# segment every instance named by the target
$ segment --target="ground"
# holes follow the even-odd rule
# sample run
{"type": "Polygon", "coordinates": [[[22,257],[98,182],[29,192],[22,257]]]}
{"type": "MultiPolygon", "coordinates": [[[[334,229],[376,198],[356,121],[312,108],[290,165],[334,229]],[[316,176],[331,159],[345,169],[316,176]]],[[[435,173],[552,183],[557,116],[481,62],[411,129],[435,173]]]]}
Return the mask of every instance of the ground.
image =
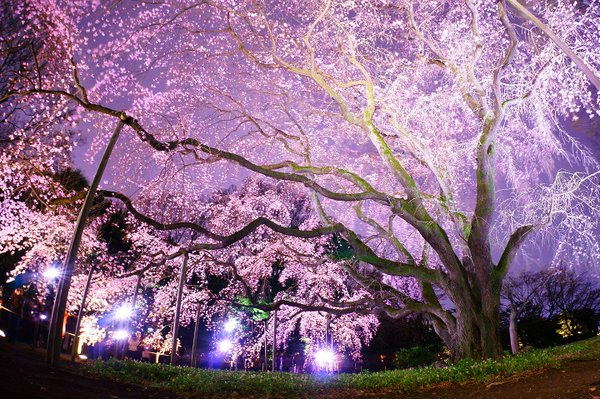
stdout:
{"type": "Polygon", "coordinates": [[[423,390],[413,396],[407,396],[407,399],[441,398],[464,399],[474,398],[529,399],[537,398],[544,399],[600,399],[600,358],[593,359],[575,359],[566,361],[557,369],[549,368],[512,376],[500,381],[489,384],[474,384],[438,386],[423,390]]]}
{"type": "MultiPolygon", "coordinates": [[[[43,353],[30,347],[2,342],[0,346],[0,398],[29,398],[60,399],[83,398],[87,399],[122,398],[128,399],[139,398],[182,398],[171,392],[120,383],[111,380],[94,378],[83,373],[79,365],[72,365],[65,361],[58,370],[50,370],[44,362],[43,353]]],[[[413,394],[400,396],[395,393],[380,392],[372,394],[354,393],[341,393],[335,397],[355,397],[379,399],[398,398],[416,399],[447,398],[465,399],[472,398],[490,398],[513,399],[517,398],[572,399],[600,399],[600,351],[595,351],[576,358],[565,360],[559,368],[549,368],[512,376],[488,385],[471,383],[461,385],[453,384],[439,385],[423,389],[413,394]]]]}

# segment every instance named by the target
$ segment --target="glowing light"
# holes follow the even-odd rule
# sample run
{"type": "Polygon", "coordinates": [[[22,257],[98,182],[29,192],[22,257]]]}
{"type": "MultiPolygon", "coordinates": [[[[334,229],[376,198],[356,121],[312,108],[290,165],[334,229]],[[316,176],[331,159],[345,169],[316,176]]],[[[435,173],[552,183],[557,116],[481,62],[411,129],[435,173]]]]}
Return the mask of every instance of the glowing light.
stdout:
{"type": "Polygon", "coordinates": [[[335,359],[335,355],[332,350],[326,349],[321,349],[315,353],[315,361],[319,367],[325,367],[333,365],[335,359]]]}
{"type": "Polygon", "coordinates": [[[119,340],[123,340],[128,338],[129,336],[129,334],[127,330],[118,330],[113,333],[113,338],[119,340]]]}
{"type": "Polygon", "coordinates": [[[60,276],[60,271],[58,268],[54,267],[49,267],[51,268],[46,269],[43,273],[44,278],[48,280],[54,280],[60,276]]]}
{"type": "Polygon", "coordinates": [[[224,353],[228,352],[232,349],[233,345],[231,341],[227,339],[223,340],[221,340],[218,345],[218,347],[219,351],[224,353]]]}
{"type": "Polygon", "coordinates": [[[43,314],[42,314],[39,316],[41,320],[45,320],[47,319],[47,315],[43,314]]]}
{"type": "Polygon", "coordinates": [[[117,308],[114,314],[114,318],[118,320],[125,320],[131,317],[133,313],[133,311],[129,305],[122,305],[118,308],[117,308]]]}
{"type": "Polygon", "coordinates": [[[85,355],[81,354],[80,353],[79,358],[83,360],[87,360],[89,358],[85,355]]]}
{"type": "Polygon", "coordinates": [[[224,330],[229,333],[234,331],[236,329],[237,325],[237,321],[234,319],[229,319],[224,325],[224,330]]]}
{"type": "Polygon", "coordinates": [[[6,338],[6,335],[4,331],[2,330],[0,330],[0,338],[6,338]]]}

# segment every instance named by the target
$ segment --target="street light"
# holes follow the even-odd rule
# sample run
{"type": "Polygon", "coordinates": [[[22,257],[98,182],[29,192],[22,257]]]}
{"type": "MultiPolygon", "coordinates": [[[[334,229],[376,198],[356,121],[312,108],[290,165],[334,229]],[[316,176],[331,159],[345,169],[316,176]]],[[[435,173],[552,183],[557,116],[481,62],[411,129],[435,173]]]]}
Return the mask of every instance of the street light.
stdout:
{"type": "Polygon", "coordinates": [[[61,270],[53,266],[44,271],[43,274],[44,278],[46,278],[48,280],[52,281],[59,277],[61,272],[59,271],[61,270]]]}
{"type": "Polygon", "coordinates": [[[126,304],[124,304],[117,308],[114,314],[114,318],[117,320],[124,320],[128,319],[132,316],[133,312],[133,310],[130,305],[126,304]]]}
{"type": "Polygon", "coordinates": [[[113,333],[113,338],[117,340],[124,340],[128,338],[129,336],[129,334],[127,330],[118,330],[113,333]]]}
{"type": "Polygon", "coordinates": [[[231,350],[233,346],[232,342],[228,339],[222,339],[218,344],[218,348],[220,352],[226,353],[230,351],[231,350]]]}
{"type": "Polygon", "coordinates": [[[224,328],[225,332],[231,333],[232,332],[236,329],[237,325],[237,320],[233,319],[230,319],[224,324],[224,328]]]}

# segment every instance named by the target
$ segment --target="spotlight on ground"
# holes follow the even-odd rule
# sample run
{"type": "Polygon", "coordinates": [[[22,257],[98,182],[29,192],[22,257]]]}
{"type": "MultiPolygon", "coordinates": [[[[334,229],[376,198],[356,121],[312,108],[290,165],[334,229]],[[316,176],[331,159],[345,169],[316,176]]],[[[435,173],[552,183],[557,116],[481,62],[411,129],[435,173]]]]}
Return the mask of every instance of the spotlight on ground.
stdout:
{"type": "Polygon", "coordinates": [[[315,361],[319,367],[326,367],[330,366],[334,363],[335,357],[335,355],[332,350],[328,349],[321,349],[315,353],[315,361]]]}

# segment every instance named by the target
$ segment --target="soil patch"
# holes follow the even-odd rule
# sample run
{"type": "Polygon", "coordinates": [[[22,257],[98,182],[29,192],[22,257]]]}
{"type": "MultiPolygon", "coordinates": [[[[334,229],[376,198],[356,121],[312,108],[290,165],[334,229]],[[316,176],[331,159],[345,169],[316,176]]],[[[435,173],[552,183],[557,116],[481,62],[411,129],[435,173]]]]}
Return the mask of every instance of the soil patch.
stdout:
{"type": "Polygon", "coordinates": [[[103,399],[120,398],[125,399],[142,398],[171,399],[180,398],[179,396],[171,392],[131,385],[105,379],[98,379],[82,374],[78,364],[74,365],[65,360],[58,369],[51,369],[45,364],[43,351],[33,349],[25,345],[13,344],[2,342],[0,346],[0,398],[27,399],[31,398],[50,399],[71,399],[75,398],[96,399],[103,399]]]}
{"type": "Polygon", "coordinates": [[[563,360],[559,368],[549,368],[511,376],[489,384],[481,384],[469,383],[461,385],[451,384],[444,386],[433,386],[412,395],[404,396],[408,399],[442,398],[446,399],[468,399],[472,398],[509,399],[600,399],[600,357],[598,353],[584,354],[585,358],[563,360]],[[591,355],[595,358],[586,358],[591,355]]]}

